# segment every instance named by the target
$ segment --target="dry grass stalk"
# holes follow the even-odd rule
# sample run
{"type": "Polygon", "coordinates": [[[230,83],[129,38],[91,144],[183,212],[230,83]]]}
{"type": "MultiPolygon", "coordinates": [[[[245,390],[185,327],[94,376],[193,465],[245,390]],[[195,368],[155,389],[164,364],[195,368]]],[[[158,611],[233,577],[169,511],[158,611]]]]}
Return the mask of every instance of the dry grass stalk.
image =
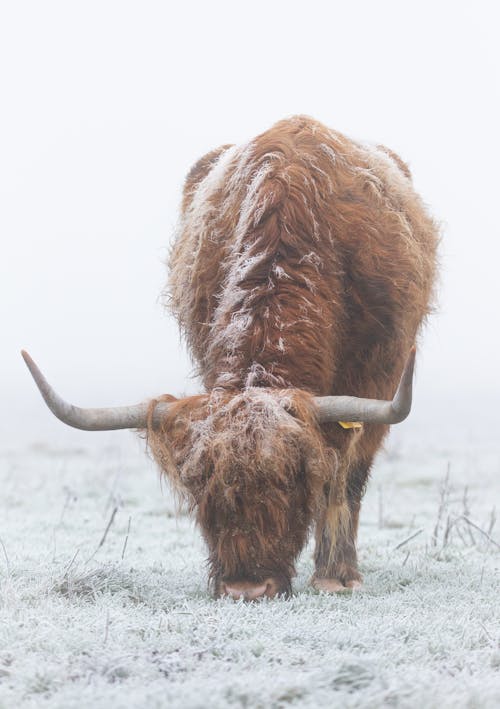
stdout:
{"type": "Polygon", "coordinates": [[[127,531],[122,551],[121,558],[123,561],[125,553],[127,545],[130,532],[131,524],[131,518],[129,515],[127,531]]]}
{"type": "Polygon", "coordinates": [[[405,545],[423,532],[423,528],[421,528],[408,537],[397,545],[393,550],[397,550],[401,548],[405,545]]]}

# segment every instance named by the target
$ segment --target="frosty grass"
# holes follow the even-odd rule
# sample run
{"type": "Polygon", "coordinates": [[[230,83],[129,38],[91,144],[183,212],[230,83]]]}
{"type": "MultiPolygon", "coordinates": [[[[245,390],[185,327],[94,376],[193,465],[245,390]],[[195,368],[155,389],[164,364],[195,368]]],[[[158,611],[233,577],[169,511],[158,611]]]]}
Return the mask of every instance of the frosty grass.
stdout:
{"type": "Polygon", "coordinates": [[[499,590],[498,564],[500,535],[493,508],[498,502],[500,446],[460,440],[459,445],[424,441],[408,426],[394,434],[376,464],[362,511],[359,550],[366,585],[361,592],[331,596],[319,594],[307,586],[312,570],[311,545],[301,555],[292,598],[250,604],[209,598],[206,585],[205,550],[198,532],[176,504],[144,453],[144,444],[128,434],[81,435],[81,447],[41,444],[24,449],[4,447],[0,461],[0,709],[19,707],[149,707],[470,707],[500,707],[499,590]]]}

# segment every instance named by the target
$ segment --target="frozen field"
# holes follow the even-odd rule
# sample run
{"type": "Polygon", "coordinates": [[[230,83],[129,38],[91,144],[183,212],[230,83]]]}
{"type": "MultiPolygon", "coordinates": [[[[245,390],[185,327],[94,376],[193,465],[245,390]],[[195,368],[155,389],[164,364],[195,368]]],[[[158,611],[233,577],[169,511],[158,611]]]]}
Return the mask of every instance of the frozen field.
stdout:
{"type": "Polygon", "coordinates": [[[417,426],[406,425],[395,433],[377,463],[363,508],[360,542],[361,567],[365,578],[364,590],[350,595],[322,596],[307,586],[312,571],[311,548],[305,550],[300,560],[293,599],[247,604],[213,600],[207,595],[203,544],[186,515],[176,514],[173,500],[143,452],[144,445],[130,434],[71,437],[83,446],[41,444],[21,449],[4,444],[0,464],[0,708],[18,707],[242,707],[500,707],[499,590],[498,566],[500,533],[492,511],[499,498],[500,446],[487,431],[453,440],[443,435],[419,439],[417,426]]]}

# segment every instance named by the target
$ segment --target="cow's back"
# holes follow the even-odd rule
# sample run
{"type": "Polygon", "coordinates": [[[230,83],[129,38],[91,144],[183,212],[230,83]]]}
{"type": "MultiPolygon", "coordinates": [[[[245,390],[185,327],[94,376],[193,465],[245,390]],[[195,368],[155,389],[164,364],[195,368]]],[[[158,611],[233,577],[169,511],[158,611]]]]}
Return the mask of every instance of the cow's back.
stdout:
{"type": "Polygon", "coordinates": [[[172,307],[187,338],[206,387],[242,388],[246,386],[298,387],[319,394],[344,394],[382,398],[391,398],[406,357],[430,305],[434,277],[437,228],[413,189],[407,166],[385,148],[368,147],[352,141],[309,118],[300,116],[280,122],[245,146],[225,146],[207,155],[194,166],[186,181],[179,232],[171,255],[169,287],[172,307]]]}

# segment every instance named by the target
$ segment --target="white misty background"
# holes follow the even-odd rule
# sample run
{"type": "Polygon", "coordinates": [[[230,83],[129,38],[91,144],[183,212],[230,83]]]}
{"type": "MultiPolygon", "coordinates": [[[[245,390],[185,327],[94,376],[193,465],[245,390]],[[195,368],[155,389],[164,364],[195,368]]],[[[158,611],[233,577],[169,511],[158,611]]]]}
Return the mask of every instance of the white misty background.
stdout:
{"type": "Polygon", "coordinates": [[[60,394],[80,405],[130,404],[160,393],[196,392],[198,385],[172,319],[166,317],[158,300],[165,278],[164,263],[175,224],[183,179],[193,161],[221,143],[246,141],[288,114],[307,113],[352,137],[384,143],[410,164],[416,187],[443,226],[442,271],[438,311],[425,331],[419,360],[413,424],[435,431],[446,421],[458,421],[469,433],[492,427],[498,394],[499,307],[498,128],[500,124],[498,18],[494,3],[309,2],[239,3],[20,2],[2,5],[0,25],[0,212],[1,434],[3,441],[25,443],[48,436],[55,444],[68,434],[89,442],[88,434],[68,431],[45,410],[18,352],[27,347],[60,394]]]}

